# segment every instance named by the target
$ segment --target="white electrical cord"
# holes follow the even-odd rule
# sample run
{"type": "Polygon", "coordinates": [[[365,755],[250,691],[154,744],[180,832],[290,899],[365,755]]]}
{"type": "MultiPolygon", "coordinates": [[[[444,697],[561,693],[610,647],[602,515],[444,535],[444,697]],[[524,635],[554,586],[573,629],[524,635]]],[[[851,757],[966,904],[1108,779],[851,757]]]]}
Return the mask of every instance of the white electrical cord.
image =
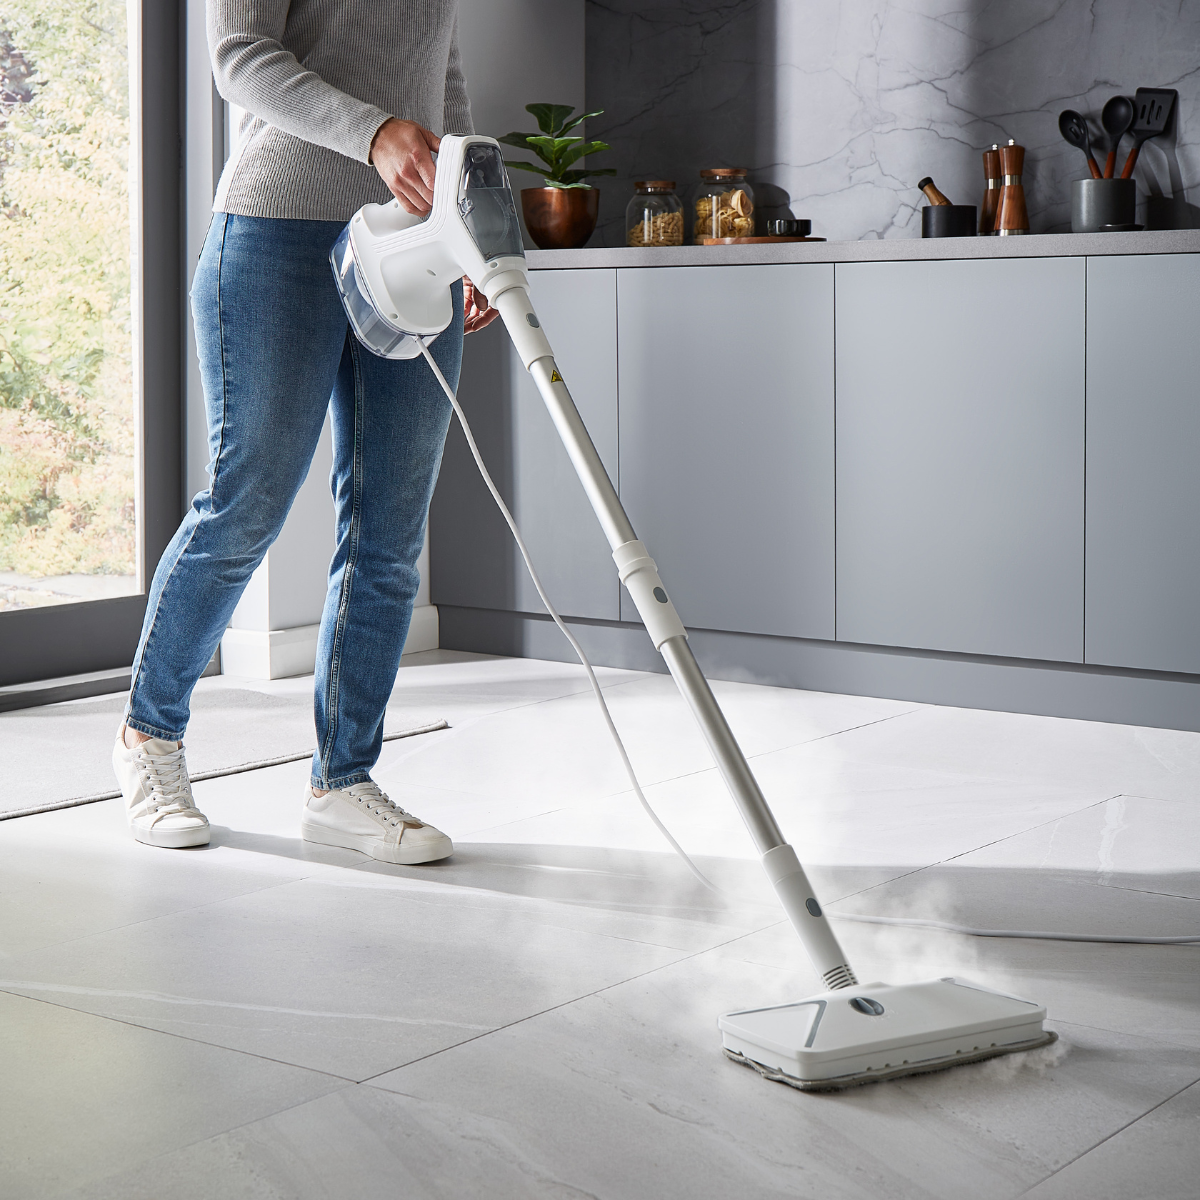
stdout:
{"type": "Polygon", "coordinates": [[[486,485],[510,530],[521,554],[531,579],[547,612],[570,643],[584,668],[637,799],[654,824],[699,882],[714,892],[721,892],[697,867],[657,815],[647,801],[588,658],[580,643],[565,624],[545,591],[515,520],[489,473],[457,397],[426,346],[418,340],[423,355],[442,387],[453,408],[462,428],[475,462],[486,485]]]}
{"type": "MultiPolygon", "coordinates": [[[[700,883],[716,893],[728,894],[711,882],[697,867],[650,806],[644,794],[585,651],[563,621],[545,591],[515,520],[491,477],[457,397],[426,346],[418,339],[421,352],[447,396],[460,423],[477,468],[511,532],[533,583],[546,610],[571,645],[584,668],[636,796],[648,816],[700,883]]],[[[972,936],[1136,944],[1186,944],[1200,942],[1200,937],[1135,937],[1045,932],[977,929],[938,921],[839,913],[826,909],[826,915],[838,919],[863,923],[933,928],[972,936]]]]}

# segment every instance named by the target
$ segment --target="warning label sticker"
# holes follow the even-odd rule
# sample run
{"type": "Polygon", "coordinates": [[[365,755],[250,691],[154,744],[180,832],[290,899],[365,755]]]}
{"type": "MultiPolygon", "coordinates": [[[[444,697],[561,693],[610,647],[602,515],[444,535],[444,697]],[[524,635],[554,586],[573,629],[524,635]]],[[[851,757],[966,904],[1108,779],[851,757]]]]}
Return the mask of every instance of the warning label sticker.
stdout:
{"type": "Polygon", "coordinates": [[[559,382],[563,382],[562,376],[560,374],[557,369],[554,369],[551,376],[551,383],[559,382]]]}

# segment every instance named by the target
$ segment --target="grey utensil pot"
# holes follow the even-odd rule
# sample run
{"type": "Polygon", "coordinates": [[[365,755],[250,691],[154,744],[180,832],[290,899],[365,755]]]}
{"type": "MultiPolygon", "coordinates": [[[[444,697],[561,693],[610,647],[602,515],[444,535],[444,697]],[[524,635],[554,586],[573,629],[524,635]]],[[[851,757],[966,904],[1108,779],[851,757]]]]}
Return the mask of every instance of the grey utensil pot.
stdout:
{"type": "Polygon", "coordinates": [[[960,237],[975,236],[977,229],[977,208],[973,205],[929,205],[922,209],[922,238],[960,237]]]}
{"type": "Polygon", "coordinates": [[[1129,225],[1135,221],[1136,195],[1136,181],[1132,179],[1088,179],[1072,181],[1071,224],[1074,233],[1097,232],[1107,225],[1129,225]]]}

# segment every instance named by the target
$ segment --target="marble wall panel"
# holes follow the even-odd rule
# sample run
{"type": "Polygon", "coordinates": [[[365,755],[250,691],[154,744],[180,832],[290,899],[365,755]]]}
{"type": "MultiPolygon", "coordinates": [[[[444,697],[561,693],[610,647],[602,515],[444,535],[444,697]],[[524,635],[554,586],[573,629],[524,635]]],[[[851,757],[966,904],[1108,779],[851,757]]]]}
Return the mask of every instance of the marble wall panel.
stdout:
{"type": "Polygon", "coordinates": [[[813,219],[815,233],[837,239],[919,237],[922,197],[914,185],[928,173],[955,202],[978,203],[982,187],[981,150],[1011,137],[1027,148],[1025,181],[1033,232],[1069,230],[1070,180],[1088,176],[1082,155],[1058,135],[1057,115],[1068,107],[1095,117],[1108,97],[1144,86],[1175,87],[1181,96],[1172,136],[1147,144],[1138,164],[1140,215],[1151,227],[1200,227],[1200,0],[801,0],[587,0],[587,98],[589,107],[607,110],[587,130],[614,146],[597,164],[617,167],[618,179],[603,182],[601,227],[592,244],[623,243],[623,210],[637,178],[674,178],[688,191],[704,166],[748,166],[770,209],[813,219]]]}

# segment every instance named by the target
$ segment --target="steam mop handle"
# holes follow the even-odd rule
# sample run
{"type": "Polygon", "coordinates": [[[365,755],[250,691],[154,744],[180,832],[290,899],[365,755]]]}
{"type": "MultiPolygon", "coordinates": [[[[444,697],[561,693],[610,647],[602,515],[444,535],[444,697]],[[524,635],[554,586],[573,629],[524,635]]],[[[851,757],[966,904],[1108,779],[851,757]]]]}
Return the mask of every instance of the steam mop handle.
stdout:
{"type": "Polygon", "coordinates": [[[784,907],[813,962],[830,988],[849,986],[856,980],[792,847],[788,845],[689,646],[685,629],[668,597],[654,563],[637,537],[556,365],[549,342],[532,307],[526,287],[514,284],[489,290],[489,301],[496,307],[523,362],[535,382],[610,545],[620,575],[652,639],[698,723],[784,907]]]}

